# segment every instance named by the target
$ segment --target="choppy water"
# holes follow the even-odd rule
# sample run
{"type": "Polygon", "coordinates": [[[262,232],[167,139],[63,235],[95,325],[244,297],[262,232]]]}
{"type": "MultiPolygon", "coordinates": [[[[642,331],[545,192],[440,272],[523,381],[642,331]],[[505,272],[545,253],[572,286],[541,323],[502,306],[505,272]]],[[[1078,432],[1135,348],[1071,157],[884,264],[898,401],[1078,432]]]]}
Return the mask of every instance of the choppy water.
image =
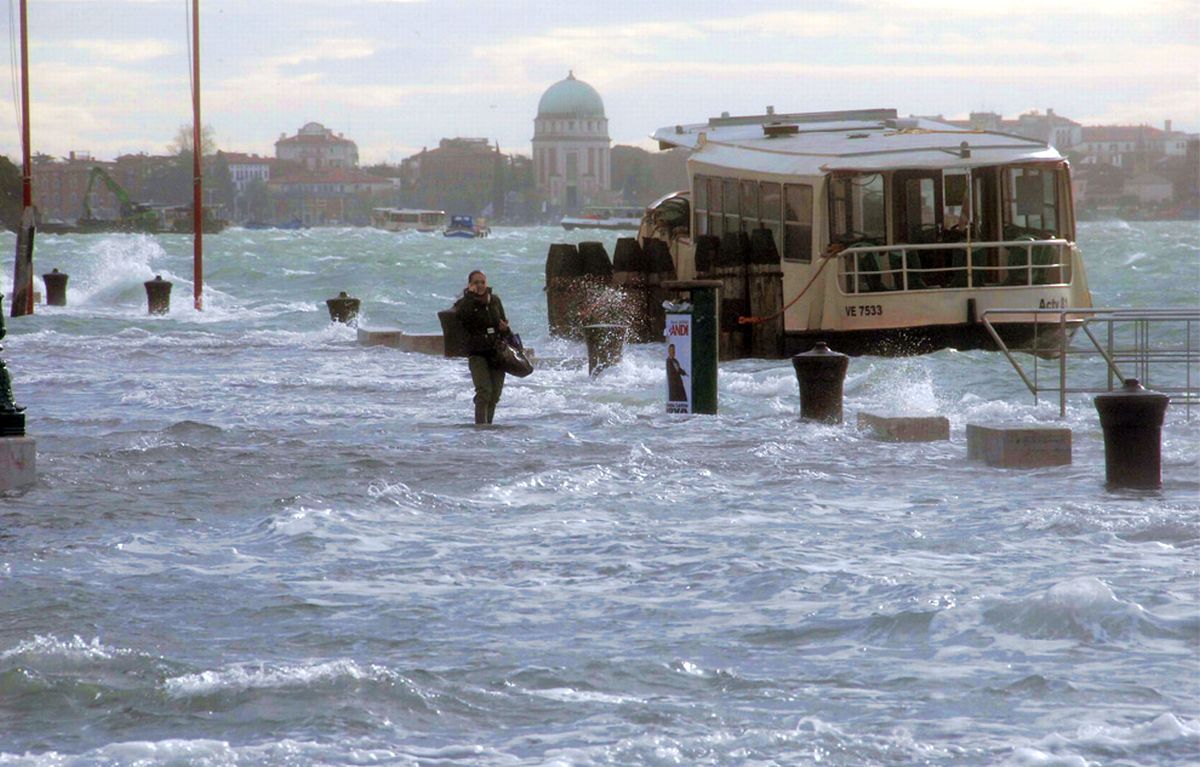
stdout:
{"type": "MultiPolygon", "coordinates": [[[[1200,418],[1169,410],[1164,439],[1165,488],[1154,495],[1104,491],[1102,436],[1088,396],[1069,402],[1075,463],[1051,470],[999,470],[965,462],[964,424],[1002,419],[1054,423],[1058,402],[1035,404],[998,353],[948,351],[913,359],[854,358],[847,382],[846,427],[798,422],[797,386],[788,361],[742,361],[721,365],[719,417],[665,415],[661,345],[631,347],[620,367],[589,381],[582,346],[548,338],[542,281],[546,244],[568,238],[554,229],[526,229],[475,242],[357,230],[231,232],[206,237],[206,312],[190,309],[191,240],[183,237],[40,237],[36,267],[69,272],[69,306],[10,321],[5,354],[39,448],[37,486],[0,497],[0,765],[1062,765],[1168,765],[1200,763],[1200,418]],[[323,301],[343,289],[363,299],[366,324],[430,333],[472,268],[486,269],[519,332],[543,356],[574,360],[507,385],[494,429],[473,429],[466,363],[356,345],[353,329],[329,324],[323,301]],[[936,410],[952,419],[951,442],[899,446],[871,441],[853,427],[857,410],[936,410]],[[142,282],[157,273],[176,283],[171,314],[148,318],[142,282]]],[[[1196,305],[1200,286],[1200,229],[1194,224],[1092,224],[1080,232],[1097,305],[1196,305]]]]}

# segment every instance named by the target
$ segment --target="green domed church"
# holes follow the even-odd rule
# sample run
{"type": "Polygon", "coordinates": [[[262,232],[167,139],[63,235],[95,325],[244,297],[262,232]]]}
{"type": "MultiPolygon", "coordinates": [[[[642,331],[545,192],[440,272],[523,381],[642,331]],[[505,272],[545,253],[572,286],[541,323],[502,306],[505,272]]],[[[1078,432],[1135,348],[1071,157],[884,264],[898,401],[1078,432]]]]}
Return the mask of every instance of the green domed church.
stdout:
{"type": "Polygon", "coordinates": [[[567,213],[574,212],[589,204],[602,204],[606,202],[611,184],[610,171],[610,141],[602,98],[592,86],[575,78],[572,71],[566,78],[551,85],[544,93],[539,102],[532,145],[534,166],[537,189],[544,194],[549,206],[558,212],[567,213]]]}

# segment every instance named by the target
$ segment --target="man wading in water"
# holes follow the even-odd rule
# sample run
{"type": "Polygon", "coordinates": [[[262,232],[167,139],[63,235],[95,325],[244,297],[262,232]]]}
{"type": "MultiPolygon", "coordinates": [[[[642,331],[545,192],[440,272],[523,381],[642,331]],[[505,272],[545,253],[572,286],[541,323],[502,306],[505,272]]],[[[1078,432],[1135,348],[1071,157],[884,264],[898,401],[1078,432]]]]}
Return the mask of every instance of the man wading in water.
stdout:
{"type": "Polygon", "coordinates": [[[508,335],[509,326],[501,300],[487,285],[486,275],[477,269],[469,274],[467,287],[463,295],[454,305],[454,310],[466,333],[469,368],[475,390],[475,424],[491,424],[505,382],[505,372],[496,348],[500,339],[508,335]]]}

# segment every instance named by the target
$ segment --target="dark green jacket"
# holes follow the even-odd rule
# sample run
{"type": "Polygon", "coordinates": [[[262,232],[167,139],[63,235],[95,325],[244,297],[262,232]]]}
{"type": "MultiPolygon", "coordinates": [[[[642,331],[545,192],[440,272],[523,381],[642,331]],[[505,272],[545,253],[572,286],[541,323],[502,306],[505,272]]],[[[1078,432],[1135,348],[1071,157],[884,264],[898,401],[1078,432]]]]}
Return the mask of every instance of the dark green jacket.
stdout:
{"type": "Polygon", "coordinates": [[[454,306],[454,310],[467,335],[467,350],[469,355],[478,355],[492,358],[495,353],[496,340],[502,336],[499,326],[501,321],[508,322],[501,300],[498,295],[493,294],[489,288],[487,294],[487,301],[482,300],[465,290],[463,295],[454,306]]]}

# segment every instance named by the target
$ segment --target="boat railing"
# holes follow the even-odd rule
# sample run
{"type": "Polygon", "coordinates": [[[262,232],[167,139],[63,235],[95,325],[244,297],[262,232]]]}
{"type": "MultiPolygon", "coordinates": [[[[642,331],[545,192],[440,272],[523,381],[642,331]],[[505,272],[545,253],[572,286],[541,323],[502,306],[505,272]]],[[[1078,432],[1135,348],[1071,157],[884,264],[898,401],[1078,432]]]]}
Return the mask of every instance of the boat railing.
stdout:
{"type": "Polygon", "coordinates": [[[1189,421],[1192,407],[1200,404],[1200,308],[1150,309],[1089,309],[988,309],[979,316],[984,327],[1037,401],[1041,394],[1058,393],[1060,417],[1065,417],[1067,397],[1072,394],[1096,394],[1120,388],[1125,378],[1136,378],[1147,388],[1169,395],[1175,407],[1182,405],[1189,421]],[[1030,322],[1034,325],[1029,347],[1009,347],[995,327],[1007,321],[1030,322]],[[1056,326],[1058,332],[1038,333],[1039,324],[1049,331],[1056,326]],[[1103,365],[1103,373],[1097,370],[1098,365],[1084,362],[1088,358],[1103,365]],[[1071,360],[1082,361],[1073,370],[1071,360]],[[1054,369],[1043,373],[1051,365],[1054,369]]]}
{"type": "Polygon", "coordinates": [[[847,294],[933,290],[1066,285],[1071,283],[1072,244],[1064,239],[1019,239],[991,241],[918,244],[854,245],[839,252],[842,291],[847,294]]]}

